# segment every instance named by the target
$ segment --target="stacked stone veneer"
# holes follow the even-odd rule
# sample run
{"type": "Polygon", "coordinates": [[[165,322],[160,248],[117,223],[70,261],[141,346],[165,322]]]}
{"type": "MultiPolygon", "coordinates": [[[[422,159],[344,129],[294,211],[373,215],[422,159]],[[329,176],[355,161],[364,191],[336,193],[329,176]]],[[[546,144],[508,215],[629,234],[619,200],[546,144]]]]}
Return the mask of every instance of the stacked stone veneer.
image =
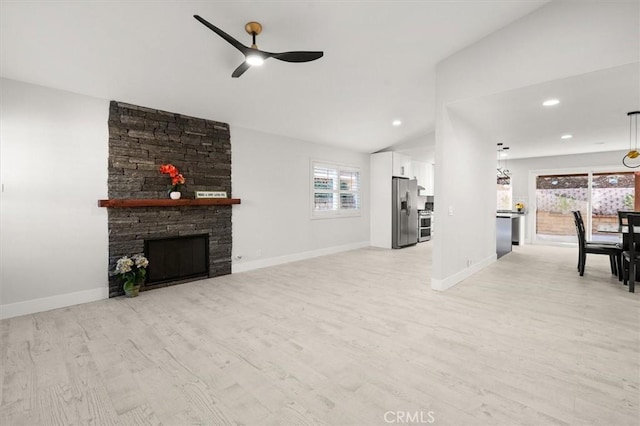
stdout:
{"type": "MultiPolygon", "coordinates": [[[[186,184],[181,188],[182,198],[193,198],[196,190],[226,191],[231,198],[231,152],[229,128],[228,124],[112,101],[110,105],[109,128],[108,194],[110,199],[167,199],[170,186],[170,177],[159,172],[160,164],[172,163],[186,177],[186,184]]],[[[170,207],[108,208],[109,245],[109,271],[113,271],[116,262],[120,257],[144,252],[144,239],[201,234],[209,234],[209,277],[217,276],[231,273],[231,206],[184,206],[170,207]]],[[[113,275],[109,278],[109,296],[113,297],[123,294],[122,285],[113,275]]],[[[142,288],[142,290],[176,284],[165,283],[142,288]]]]}

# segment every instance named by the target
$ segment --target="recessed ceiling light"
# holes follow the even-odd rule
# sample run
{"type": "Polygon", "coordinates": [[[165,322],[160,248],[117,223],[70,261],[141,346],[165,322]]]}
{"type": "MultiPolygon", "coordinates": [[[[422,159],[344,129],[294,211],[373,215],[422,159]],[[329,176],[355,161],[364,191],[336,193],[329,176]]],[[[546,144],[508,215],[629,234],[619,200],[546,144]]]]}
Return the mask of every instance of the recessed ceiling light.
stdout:
{"type": "Polygon", "coordinates": [[[508,155],[508,154],[503,152],[503,153],[500,154],[500,157],[507,157],[508,155]]]}
{"type": "Polygon", "coordinates": [[[396,127],[401,125],[402,123],[402,121],[400,120],[394,120],[392,123],[393,126],[397,126],[396,127]]]}
{"type": "Polygon", "coordinates": [[[570,134],[565,134],[561,136],[561,139],[567,140],[565,139],[570,139],[574,136],[570,134]]]}
{"type": "Polygon", "coordinates": [[[543,102],[543,106],[553,106],[558,104],[561,102],[557,99],[549,99],[543,102]]]}

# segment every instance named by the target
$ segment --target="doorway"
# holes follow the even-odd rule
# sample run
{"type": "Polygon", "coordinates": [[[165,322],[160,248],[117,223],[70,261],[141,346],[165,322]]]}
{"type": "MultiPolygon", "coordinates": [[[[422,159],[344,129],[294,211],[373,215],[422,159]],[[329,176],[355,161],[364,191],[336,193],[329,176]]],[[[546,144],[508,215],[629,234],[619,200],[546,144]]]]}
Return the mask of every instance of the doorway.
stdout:
{"type": "Polygon", "coordinates": [[[617,211],[640,211],[636,204],[635,189],[640,181],[639,172],[589,172],[587,173],[542,175],[536,176],[536,222],[535,237],[537,242],[566,243],[577,243],[575,227],[571,211],[580,210],[585,221],[586,236],[588,240],[617,242],[620,234],[607,232],[604,230],[617,227],[617,211]]]}

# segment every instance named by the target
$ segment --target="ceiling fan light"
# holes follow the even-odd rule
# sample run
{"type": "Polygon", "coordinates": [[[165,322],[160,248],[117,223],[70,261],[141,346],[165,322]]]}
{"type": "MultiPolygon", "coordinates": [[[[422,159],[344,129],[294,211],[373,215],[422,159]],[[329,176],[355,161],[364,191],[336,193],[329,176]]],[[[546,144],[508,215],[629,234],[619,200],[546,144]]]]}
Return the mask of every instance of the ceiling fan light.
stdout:
{"type": "Polygon", "coordinates": [[[263,65],[264,61],[264,59],[259,55],[253,54],[246,56],[246,63],[250,65],[251,66],[259,66],[263,65]]]}

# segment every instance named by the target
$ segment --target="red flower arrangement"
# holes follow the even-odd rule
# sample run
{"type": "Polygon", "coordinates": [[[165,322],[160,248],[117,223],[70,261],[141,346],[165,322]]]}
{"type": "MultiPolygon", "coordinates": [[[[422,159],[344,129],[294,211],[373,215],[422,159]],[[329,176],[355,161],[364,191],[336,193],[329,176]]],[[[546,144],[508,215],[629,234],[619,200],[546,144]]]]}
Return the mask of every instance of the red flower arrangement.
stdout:
{"type": "Polygon", "coordinates": [[[185,178],[174,165],[170,164],[164,164],[160,166],[160,172],[164,174],[168,174],[171,178],[172,186],[169,192],[179,191],[180,185],[183,185],[185,182],[185,178]]]}

